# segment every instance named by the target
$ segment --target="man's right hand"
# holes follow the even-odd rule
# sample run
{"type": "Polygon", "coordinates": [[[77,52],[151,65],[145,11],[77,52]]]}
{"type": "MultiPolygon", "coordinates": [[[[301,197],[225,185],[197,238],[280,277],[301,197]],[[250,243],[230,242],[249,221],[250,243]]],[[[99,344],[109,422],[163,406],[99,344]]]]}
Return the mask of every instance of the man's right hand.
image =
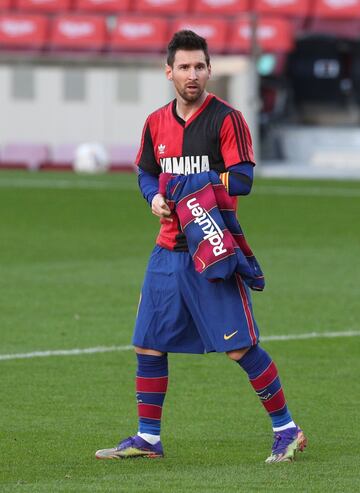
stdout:
{"type": "Polygon", "coordinates": [[[157,216],[171,222],[173,219],[169,217],[171,215],[171,211],[165,200],[164,196],[162,194],[158,193],[153,198],[151,207],[152,209],[152,213],[157,216]]]}

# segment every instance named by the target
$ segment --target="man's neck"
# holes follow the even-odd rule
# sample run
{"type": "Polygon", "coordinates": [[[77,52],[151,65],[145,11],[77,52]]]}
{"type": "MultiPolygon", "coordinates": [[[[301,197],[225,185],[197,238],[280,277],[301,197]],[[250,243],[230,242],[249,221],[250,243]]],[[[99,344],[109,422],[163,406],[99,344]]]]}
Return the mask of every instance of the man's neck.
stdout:
{"type": "Polygon", "coordinates": [[[191,118],[202,105],[208,96],[208,92],[204,91],[197,101],[193,102],[188,102],[184,100],[179,96],[177,96],[176,109],[177,115],[185,121],[191,118]]]}

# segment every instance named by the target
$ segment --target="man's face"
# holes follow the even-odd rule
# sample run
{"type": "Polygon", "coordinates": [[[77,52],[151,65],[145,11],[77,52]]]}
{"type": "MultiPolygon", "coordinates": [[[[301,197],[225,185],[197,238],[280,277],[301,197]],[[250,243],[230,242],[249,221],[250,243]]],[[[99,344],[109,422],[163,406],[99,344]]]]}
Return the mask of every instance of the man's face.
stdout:
{"type": "Polygon", "coordinates": [[[190,51],[184,50],[178,50],[175,55],[173,66],[166,65],[166,74],[168,79],[173,81],[177,94],[185,101],[189,103],[196,102],[203,93],[211,73],[211,67],[206,64],[206,60],[204,52],[201,50],[194,50],[190,51]]]}

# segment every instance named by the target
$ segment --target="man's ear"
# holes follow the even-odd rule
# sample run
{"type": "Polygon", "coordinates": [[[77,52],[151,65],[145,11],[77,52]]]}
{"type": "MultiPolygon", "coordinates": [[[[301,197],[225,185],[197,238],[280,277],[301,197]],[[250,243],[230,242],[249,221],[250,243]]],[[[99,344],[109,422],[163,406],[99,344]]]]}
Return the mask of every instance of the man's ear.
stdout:
{"type": "Polygon", "coordinates": [[[208,79],[209,78],[210,80],[212,73],[212,68],[210,63],[208,67],[209,73],[208,79]]]}
{"type": "Polygon", "coordinates": [[[166,64],[165,67],[165,73],[168,80],[172,81],[172,67],[170,65],[166,64]]]}

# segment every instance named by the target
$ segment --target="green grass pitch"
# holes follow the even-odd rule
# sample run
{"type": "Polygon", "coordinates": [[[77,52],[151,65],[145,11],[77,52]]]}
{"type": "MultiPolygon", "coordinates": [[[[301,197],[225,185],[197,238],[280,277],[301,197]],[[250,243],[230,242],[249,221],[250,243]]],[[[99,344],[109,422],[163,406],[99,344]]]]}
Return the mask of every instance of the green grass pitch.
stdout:
{"type": "MultiPolygon", "coordinates": [[[[109,447],[136,431],[136,410],[134,392],[135,359],[131,350],[83,355],[6,360],[0,358],[0,492],[9,492],[243,492],[360,492],[359,466],[360,448],[359,406],[360,337],[350,337],[268,341],[263,344],[277,362],[290,409],[310,439],[308,449],[292,464],[264,465],[272,443],[271,425],[241,370],[223,355],[170,355],[170,388],[165,402],[162,435],[166,456],[165,460],[95,461],[95,449],[109,447]]],[[[70,174],[6,172],[0,173],[0,356],[14,353],[130,344],[134,319],[145,266],[157,232],[157,221],[137,190],[135,175],[77,176],[70,174]]],[[[256,180],[251,196],[239,200],[239,216],[250,243],[260,261],[268,281],[265,292],[253,294],[255,314],[263,336],[317,332],[359,331],[360,309],[360,182],[256,180]]]]}

